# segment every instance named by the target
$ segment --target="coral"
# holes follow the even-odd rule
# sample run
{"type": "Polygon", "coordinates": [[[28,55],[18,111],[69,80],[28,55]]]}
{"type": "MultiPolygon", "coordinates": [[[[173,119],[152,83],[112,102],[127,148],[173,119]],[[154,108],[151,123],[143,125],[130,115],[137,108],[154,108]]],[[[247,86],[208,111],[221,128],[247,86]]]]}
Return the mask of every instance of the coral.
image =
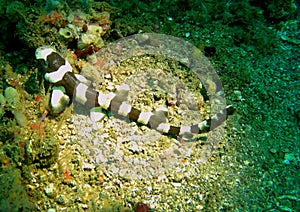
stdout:
{"type": "Polygon", "coordinates": [[[78,48],[80,49],[84,49],[91,45],[93,45],[98,48],[100,48],[104,46],[104,42],[102,38],[101,37],[103,31],[101,26],[91,25],[89,25],[88,24],[86,33],[82,33],[80,39],[77,44],[78,48]]]}
{"type": "Polygon", "coordinates": [[[84,24],[80,21],[81,22],[74,22],[77,24],[69,24],[65,27],[64,28],[60,28],[59,33],[64,39],[68,41],[77,40],[77,48],[81,50],[87,48],[91,45],[97,47],[95,48],[100,48],[104,46],[104,42],[101,36],[103,35],[103,29],[101,26],[97,25],[90,25],[84,24]]]}
{"type": "Polygon", "coordinates": [[[12,39],[17,37],[19,42],[21,44],[30,48],[35,48],[42,45],[53,45],[58,49],[64,49],[67,47],[74,47],[74,42],[75,44],[82,36],[84,41],[79,43],[80,48],[84,48],[93,45],[99,47],[103,46],[102,36],[109,30],[111,24],[109,20],[110,16],[110,11],[116,10],[105,3],[96,3],[90,0],[78,1],[47,0],[45,6],[43,7],[41,2],[35,4],[31,1],[27,0],[23,1],[12,1],[4,0],[0,5],[1,13],[3,16],[3,31],[10,32],[1,34],[1,46],[9,46],[5,43],[12,43],[17,46],[16,41],[12,39]],[[95,31],[91,32],[82,26],[88,26],[90,25],[94,25],[101,29],[102,27],[100,37],[95,31]],[[67,26],[69,24],[74,25],[77,29],[75,30],[67,26]]]}
{"type": "Polygon", "coordinates": [[[44,23],[55,25],[59,22],[61,22],[63,19],[64,15],[59,12],[55,10],[56,11],[52,11],[46,15],[41,16],[40,19],[41,22],[44,23]]]}
{"type": "Polygon", "coordinates": [[[75,38],[74,37],[73,30],[67,27],[66,28],[62,28],[59,30],[59,34],[64,37],[64,38],[68,40],[69,39],[75,38]]]}
{"type": "Polygon", "coordinates": [[[77,57],[78,58],[87,57],[85,56],[90,55],[100,50],[100,48],[94,46],[90,46],[84,49],[80,50],[79,49],[75,50],[75,54],[77,57]]]}
{"type": "Polygon", "coordinates": [[[110,28],[111,23],[110,20],[110,13],[106,12],[102,12],[100,13],[95,13],[95,16],[94,14],[93,19],[97,20],[97,22],[102,28],[102,35],[104,35],[110,28]]]}

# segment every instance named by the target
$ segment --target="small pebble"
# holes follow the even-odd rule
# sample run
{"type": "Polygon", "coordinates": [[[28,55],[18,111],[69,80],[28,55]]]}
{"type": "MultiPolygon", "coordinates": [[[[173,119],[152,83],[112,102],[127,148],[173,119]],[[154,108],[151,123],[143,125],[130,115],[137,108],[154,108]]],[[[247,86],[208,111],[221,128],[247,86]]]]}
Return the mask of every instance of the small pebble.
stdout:
{"type": "Polygon", "coordinates": [[[45,194],[49,197],[53,197],[53,196],[55,193],[55,188],[53,183],[51,183],[45,187],[44,190],[45,194]]]}

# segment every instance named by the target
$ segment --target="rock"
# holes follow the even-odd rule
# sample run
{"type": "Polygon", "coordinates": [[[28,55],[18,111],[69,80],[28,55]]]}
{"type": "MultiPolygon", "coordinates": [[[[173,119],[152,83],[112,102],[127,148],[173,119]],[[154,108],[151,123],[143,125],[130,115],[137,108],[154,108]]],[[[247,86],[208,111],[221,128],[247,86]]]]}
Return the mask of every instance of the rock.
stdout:
{"type": "Polygon", "coordinates": [[[45,194],[49,197],[53,198],[56,194],[56,190],[53,183],[51,183],[47,185],[44,189],[45,194]]]}
{"type": "Polygon", "coordinates": [[[128,149],[133,152],[141,152],[142,150],[142,149],[136,142],[132,141],[128,144],[128,149]]]}
{"type": "Polygon", "coordinates": [[[11,107],[14,108],[19,108],[20,100],[19,94],[15,88],[11,87],[7,87],[5,90],[4,94],[6,99],[7,104],[11,107]]]}
{"type": "Polygon", "coordinates": [[[67,204],[66,203],[66,197],[64,195],[60,195],[58,196],[57,196],[55,200],[58,204],[63,205],[67,204]]]}

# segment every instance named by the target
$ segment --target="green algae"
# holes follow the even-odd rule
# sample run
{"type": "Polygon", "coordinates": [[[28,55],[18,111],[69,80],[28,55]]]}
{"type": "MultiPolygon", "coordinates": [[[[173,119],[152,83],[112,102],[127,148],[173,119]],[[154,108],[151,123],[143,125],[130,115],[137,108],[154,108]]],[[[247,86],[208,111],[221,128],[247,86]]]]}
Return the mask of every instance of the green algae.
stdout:
{"type": "Polygon", "coordinates": [[[39,137],[36,139],[31,141],[27,151],[31,156],[32,154],[32,162],[36,164],[39,167],[49,167],[54,164],[57,160],[58,158],[59,148],[59,144],[57,139],[52,136],[47,134],[44,138],[39,138],[39,137]]]}
{"type": "Polygon", "coordinates": [[[31,202],[30,201],[25,186],[21,180],[21,172],[16,169],[10,168],[1,171],[0,180],[1,185],[0,190],[0,210],[3,211],[31,211],[36,209],[35,205],[31,202]]]}

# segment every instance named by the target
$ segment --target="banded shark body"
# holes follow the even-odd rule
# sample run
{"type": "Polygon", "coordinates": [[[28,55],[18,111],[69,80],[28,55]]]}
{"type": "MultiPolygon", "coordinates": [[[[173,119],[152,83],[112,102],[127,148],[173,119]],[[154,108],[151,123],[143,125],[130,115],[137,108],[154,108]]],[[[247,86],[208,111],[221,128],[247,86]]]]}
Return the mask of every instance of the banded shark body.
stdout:
{"type": "Polygon", "coordinates": [[[51,96],[50,105],[54,113],[60,113],[69,103],[71,98],[80,104],[85,106],[91,109],[91,117],[96,120],[101,116],[94,108],[100,108],[107,112],[111,112],[114,116],[127,118],[140,124],[145,125],[162,133],[168,135],[175,137],[179,137],[187,140],[195,134],[199,134],[208,132],[220,126],[229,115],[233,114],[234,110],[233,106],[229,105],[222,110],[208,118],[198,123],[187,126],[173,126],[167,123],[167,108],[163,107],[151,112],[146,112],[138,110],[128,103],[126,102],[128,93],[130,88],[127,84],[123,84],[117,87],[116,92],[103,93],[95,90],[86,83],[88,80],[83,76],[78,74],[74,74],[72,67],[69,62],[51,48],[47,47],[39,47],[36,51],[36,59],[43,61],[44,67],[46,69],[45,80],[54,85],[51,96]]]}

